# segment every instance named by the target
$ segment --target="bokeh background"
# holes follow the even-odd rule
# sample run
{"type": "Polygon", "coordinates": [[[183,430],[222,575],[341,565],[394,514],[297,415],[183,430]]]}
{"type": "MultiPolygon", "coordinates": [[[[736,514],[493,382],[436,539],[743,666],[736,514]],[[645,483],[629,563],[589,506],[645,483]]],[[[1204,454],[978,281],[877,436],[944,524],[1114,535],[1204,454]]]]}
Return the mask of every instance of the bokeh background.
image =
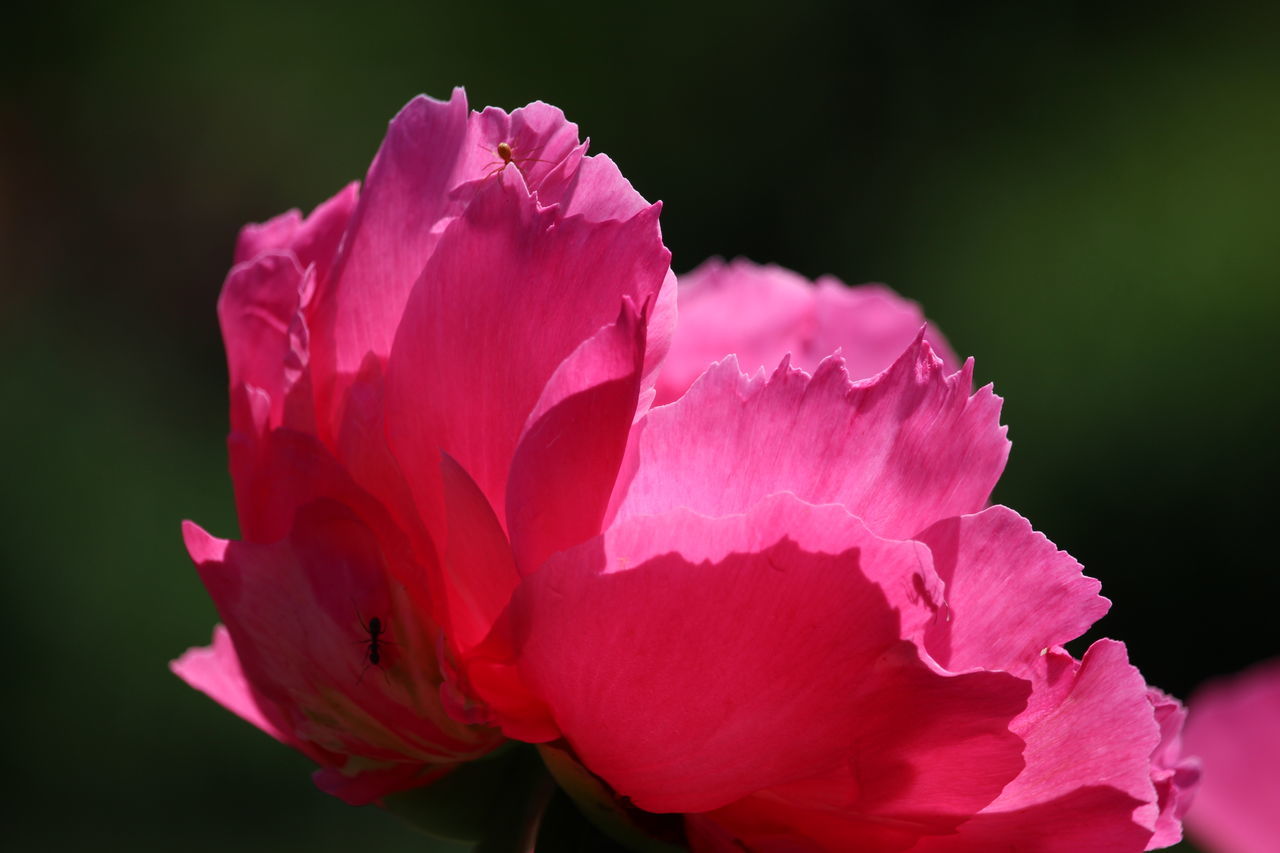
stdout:
{"type": "Polygon", "coordinates": [[[1015,452],[997,495],[1084,562],[1116,605],[1094,634],[1122,638],[1149,680],[1185,698],[1201,681],[1280,652],[1275,615],[1280,585],[1270,533],[1278,480],[1277,279],[1280,274],[1280,16],[1272,3],[677,2],[620,5],[364,3],[47,3],[7,12],[0,46],[0,424],[5,473],[0,498],[4,720],[8,850],[427,850],[422,839],[379,811],[350,809],[310,787],[307,763],[169,676],[167,660],[207,638],[215,615],[180,544],[178,520],[191,517],[223,536],[236,532],[224,455],[225,375],[213,308],[238,227],[297,205],[307,210],[366,169],[387,121],[410,96],[467,85],[473,106],[557,103],[650,199],[665,199],[664,234],[681,271],[716,253],[779,262],[807,274],[886,282],[916,300],[1004,397],[1015,452]]]}

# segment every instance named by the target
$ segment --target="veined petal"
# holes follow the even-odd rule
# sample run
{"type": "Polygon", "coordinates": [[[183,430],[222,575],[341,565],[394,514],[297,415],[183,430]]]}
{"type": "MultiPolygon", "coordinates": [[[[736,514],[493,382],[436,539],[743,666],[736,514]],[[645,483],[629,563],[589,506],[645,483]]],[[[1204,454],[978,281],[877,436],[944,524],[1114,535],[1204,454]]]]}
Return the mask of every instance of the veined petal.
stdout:
{"type": "Polygon", "coordinates": [[[1100,639],[1078,663],[1061,650],[1051,650],[1042,658],[1045,676],[1038,681],[1029,709],[1012,726],[1026,741],[1025,768],[984,811],[962,826],[955,837],[931,839],[912,850],[921,853],[980,853],[1012,844],[1034,853],[1078,853],[1081,849],[1103,853],[1136,853],[1145,849],[1153,834],[1157,816],[1156,794],[1151,779],[1151,756],[1161,737],[1141,674],[1129,664],[1123,643],[1100,639]]]}
{"type": "MultiPolygon", "coordinates": [[[[733,353],[745,371],[770,370],[790,353],[792,365],[812,373],[823,359],[839,350],[853,379],[872,377],[890,366],[913,341],[926,319],[917,304],[901,297],[883,285],[871,284],[849,287],[829,276],[812,283],[796,273],[774,265],[759,265],[740,258],[728,263],[714,257],[680,279],[680,322],[673,348],[664,364],[658,387],[658,404],[678,399],[707,367],[733,353]]],[[[930,328],[926,337],[950,372],[960,365],[939,332],[930,328]]]]}
{"type": "Polygon", "coordinates": [[[318,403],[325,423],[333,423],[347,386],[370,351],[382,359],[388,355],[407,296],[434,244],[433,230],[449,208],[448,193],[455,182],[454,173],[466,142],[467,105],[462,89],[455,89],[448,103],[421,96],[408,103],[393,120],[368,173],[329,282],[317,295],[314,319],[318,403]]]}
{"type": "Polygon", "coordinates": [[[1031,527],[1028,521],[1006,507],[995,506],[976,514],[939,521],[915,537],[930,547],[937,572],[946,585],[946,606],[926,631],[926,646],[935,660],[951,669],[963,670],[975,667],[1006,670],[1027,678],[1043,651],[1079,637],[1107,612],[1110,602],[1098,594],[1102,584],[1083,575],[1080,564],[1031,527]]]}
{"type": "Polygon", "coordinates": [[[741,512],[767,494],[787,490],[812,503],[840,503],[880,535],[906,539],[939,519],[982,509],[1006,461],[1009,443],[998,421],[1000,400],[987,387],[971,394],[971,364],[950,377],[923,338],[919,338],[886,372],[863,382],[850,382],[839,358],[826,359],[812,377],[783,363],[770,378],[745,376],[732,357],[710,368],[681,400],[649,412],[636,435],[634,452],[623,470],[632,478],[615,492],[613,516],[619,520],[684,507],[712,517],[741,512]]]}

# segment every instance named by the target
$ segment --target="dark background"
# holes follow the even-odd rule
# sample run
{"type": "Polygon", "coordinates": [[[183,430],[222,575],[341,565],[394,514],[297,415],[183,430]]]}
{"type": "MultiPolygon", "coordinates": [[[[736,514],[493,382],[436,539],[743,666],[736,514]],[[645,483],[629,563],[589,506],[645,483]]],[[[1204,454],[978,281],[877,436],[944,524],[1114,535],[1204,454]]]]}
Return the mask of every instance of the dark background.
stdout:
{"type": "Polygon", "coordinates": [[[307,763],[179,683],[165,664],[189,645],[207,643],[214,613],[179,542],[178,520],[191,517],[223,536],[236,532],[224,457],[225,375],[213,306],[239,225],[297,206],[308,209],[364,171],[392,114],[413,95],[467,85],[472,105],[512,108],[538,98],[560,105],[648,198],[665,200],[664,233],[681,272],[712,254],[743,255],[853,282],[881,279],[916,300],[1004,397],[1015,450],[996,498],[1017,508],[1102,580],[1115,608],[1095,632],[1122,639],[1150,681],[1184,697],[1202,680],[1280,652],[1274,615],[1280,588],[1270,529],[1278,471],[1275,437],[1280,113],[1280,21],[1271,2],[1202,4],[835,2],[597,5],[496,2],[464,14],[459,4],[54,4],[7,14],[0,37],[0,427],[5,473],[0,495],[6,779],[24,793],[7,801],[6,845],[19,849],[420,851],[426,842],[375,809],[352,810],[310,788],[307,763]]]}

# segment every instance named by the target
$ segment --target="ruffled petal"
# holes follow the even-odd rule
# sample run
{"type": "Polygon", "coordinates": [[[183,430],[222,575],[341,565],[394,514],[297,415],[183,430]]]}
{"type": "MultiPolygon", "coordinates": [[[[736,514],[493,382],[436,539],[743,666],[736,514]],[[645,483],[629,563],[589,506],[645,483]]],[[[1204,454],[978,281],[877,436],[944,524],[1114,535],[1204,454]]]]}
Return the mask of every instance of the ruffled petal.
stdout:
{"type": "MultiPolygon", "coordinates": [[[[828,276],[813,284],[794,272],[772,265],[757,265],[743,258],[727,263],[715,257],[680,279],[680,322],[675,341],[659,379],[657,403],[662,404],[678,398],[709,365],[735,353],[744,371],[771,370],[788,353],[794,366],[812,373],[824,358],[839,350],[850,376],[857,379],[873,376],[890,366],[915,339],[925,319],[918,305],[877,284],[849,287],[828,276]]],[[[939,332],[931,328],[926,337],[950,372],[960,365],[939,332]]]]}
{"type": "Polygon", "coordinates": [[[1161,739],[1143,677],[1128,661],[1123,643],[1100,639],[1078,663],[1061,650],[1049,650],[1042,658],[1042,673],[1027,711],[1012,726],[1026,742],[1026,767],[983,812],[962,826],[956,836],[925,841],[912,853],[977,853],[1010,846],[1036,853],[1076,853],[1082,849],[1102,853],[1137,853],[1147,848],[1157,821],[1156,793],[1151,780],[1151,756],[1161,739]]]}
{"type": "MultiPolygon", "coordinates": [[[[928,778],[930,807],[945,813],[962,801],[970,809],[988,803],[1021,767],[1021,743],[1007,725],[1026,703],[1027,683],[1000,672],[952,675],[921,659],[902,637],[902,624],[933,615],[912,577],[928,569],[928,556],[916,543],[880,540],[838,506],[813,507],[781,494],[744,515],[712,520],[687,511],[623,522],[596,539],[554,556],[535,574],[524,579],[494,635],[477,652],[477,670],[505,658],[548,713],[533,728],[555,721],[542,737],[565,736],[585,765],[642,808],[662,813],[716,809],[752,792],[847,766],[857,769],[860,802],[873,809],[910,796],[918,778],[928,778]],[[982,768],[948,788],[945,781],[960,763],[982,768]]],[[[531,734],[522,717],[534,703],[512,710],[505,694],[491,705],[507,733],[520,737],[531,734]]]]}
{"type": "Polygon", "coordinates": [[[1099,595],[1100,582],[1083,575],[1080,564],[1031,527],[1030,522],[1006,507],[994,506],[974,515],[951,518],[934,524],[916,537],[930,547],[936,570],[946,585],[946,607],[926,632],[926,647],[938,663],[958,671],[974,667],[1006,670],[1027,678],[1043,650],[1061,645],[1081,635],[1106,613],[1110,603],[1099,595]]]}
{"type": "Polygon", "coordinates": [[[889,370],[865,382],[851,383],[838,358],[825,360],[812,377],[784,363],[769,379],[743,375],[732,358],[710,368],[680,401],[650,411],[635,439],[635,451],[625,470],[630,479],[614,495],[616,519],[660,513],[681,506],[712,517],[741,512],[767,494],[789,490],[810,503],[840,503],[880,535],[906,539],[939,519],[982,510],[1006,460],[1010,443],[998,422],[1000,401],[987,387],[971,394],[971,364],[950,377],[927,343],[919,338],[889,370]]]}

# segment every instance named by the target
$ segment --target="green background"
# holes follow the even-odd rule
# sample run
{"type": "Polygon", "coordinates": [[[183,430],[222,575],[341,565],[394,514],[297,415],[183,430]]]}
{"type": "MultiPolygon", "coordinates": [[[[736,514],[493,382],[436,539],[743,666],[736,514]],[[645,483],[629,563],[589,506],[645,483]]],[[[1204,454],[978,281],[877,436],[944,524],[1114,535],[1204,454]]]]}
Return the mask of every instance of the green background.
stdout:
{"type": "Polygon", "coordinates": [[[1275,4],[849,2],[578,4],[492,4],[366,3],[52,4],[7,14],[0,41],[0,426],[6,473],[0,497],[5,719],[10,849],[399,851],[427,849],[420,837],[374,809],[353,810],[311,788],[307,763],[169,676],[166,661],[207,638],[215,615],[180,544],[178,520],[191,517],[223,536],[236,532],[224,459],[225,373],[213,308],[238,226],[298,205],[307,210],[366,169],[387,121],[410,96],[467,85],[472,105],[515,107],[539,98],[561,106],[649,199],[664,199],[664,232],[680,272],[715,254],[747,256],[853,282],[882,280],[915,299],[1005,399],[1014,453],[996,498],[1017,508],[1102,580],[1116,607],[1094,632],[1123,639],[1149,680],[1184,697],[1201,681],[1280,652],[1274,613],[1280,587],[1271,538],[1277,476],[1275,331],[1280,267],[1280,55],[1275,4]]]}

